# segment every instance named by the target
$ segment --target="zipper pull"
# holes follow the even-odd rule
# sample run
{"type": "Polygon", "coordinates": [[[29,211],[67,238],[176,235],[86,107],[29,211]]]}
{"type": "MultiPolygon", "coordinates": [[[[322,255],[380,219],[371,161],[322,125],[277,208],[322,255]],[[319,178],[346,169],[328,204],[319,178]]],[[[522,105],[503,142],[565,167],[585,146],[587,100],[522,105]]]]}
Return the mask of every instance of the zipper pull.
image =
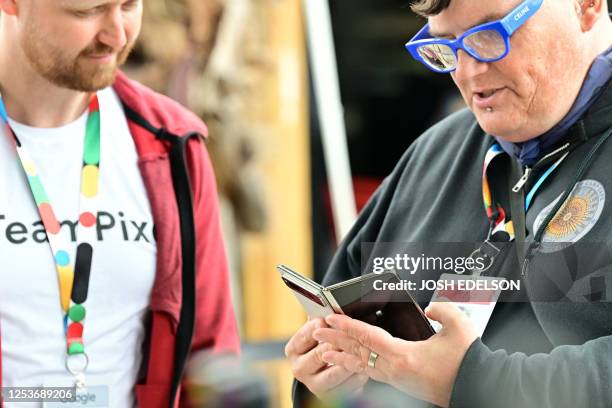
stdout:
{"type": "Polygon", "coordinates": [[[527,167],[526,167],[523,175],[512,189],[513,193],[518,193],[523,187],[526,183],[528,179],[531,172],[531,168],[527,167]]]}
{"type": "Polygon", "coordinates": [[[522,278],[526,279],[528,276],[529,263],[532,258],[533,258],[535,251],[536,251],[540,248],[540,244],[533,242],[532,242],[527,249],[527,250],[524,255],[524,258],[523,263],[521,269],[521,274],[522,278]]]}

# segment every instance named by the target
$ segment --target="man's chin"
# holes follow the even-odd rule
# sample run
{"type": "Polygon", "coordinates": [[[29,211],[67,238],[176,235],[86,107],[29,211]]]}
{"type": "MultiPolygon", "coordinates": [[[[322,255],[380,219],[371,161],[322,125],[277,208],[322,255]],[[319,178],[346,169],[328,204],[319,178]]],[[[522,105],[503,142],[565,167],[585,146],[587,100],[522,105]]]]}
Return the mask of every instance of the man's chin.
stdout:
{"type": "Polygon", "coordinates": [[[108,87],[113,84],[117,75],[119,68],[116,64],[111,67],[104,67],[93,72],[81,71],[74,75],[73,80],[68,84],[70,89],[85,92],[95,92],[108,87]]]}
{"type": "Polygon", "coordinates": [[[509,123],[507,115],[502,112],[497,112],[484,112],[476,114],[477,120],[482,130],[486,132],[487,134],[498,137],[512,143],[518,143],[524,141],[524,139],[517,135],[517,130],[513,123],[509,123]]]}
{"type": "Polygon", "coordinates": [[[114,82],[120,67],[124,64],[133,48],[133,43],[119,52],[105,57],[97,58],[83,54],[79,56],[75,69],[74,80],[70,88],[85,92],[94,92],[111,86],[114,82]]]}
{"type": "Polygon", "coordinates": [[[507,142],[518,144],[519,143],[523,143],[529,140],[534,138],[534,136],[525,136],[525,134],[514,127],[506,126],[483,126],[481,123],[481,128],[488,134],[499,138],[507,142]]]}

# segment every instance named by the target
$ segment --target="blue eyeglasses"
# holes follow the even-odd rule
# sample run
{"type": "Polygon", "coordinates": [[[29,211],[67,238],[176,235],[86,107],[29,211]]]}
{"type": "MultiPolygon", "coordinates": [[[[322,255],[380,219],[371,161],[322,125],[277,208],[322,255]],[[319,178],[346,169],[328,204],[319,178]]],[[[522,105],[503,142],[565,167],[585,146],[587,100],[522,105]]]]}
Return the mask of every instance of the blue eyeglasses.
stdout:
{"type": "Polygon", "coordinates": [[[526,0],[519,5],[506,16],[500,20],[480,25],[468,30],[455,40],[432,38],[429,33],[429,24],[425,25],[405,46],[415,59],[421,62],[430,69],[439,73],[450,73],[456,69],[458,60],[457,50],[462,49],[478,61],[487,62],[494,62],[502,59],[507,56],[510,50],[510,37],[517,30],[540,8],[543,0],[526,0]]]}

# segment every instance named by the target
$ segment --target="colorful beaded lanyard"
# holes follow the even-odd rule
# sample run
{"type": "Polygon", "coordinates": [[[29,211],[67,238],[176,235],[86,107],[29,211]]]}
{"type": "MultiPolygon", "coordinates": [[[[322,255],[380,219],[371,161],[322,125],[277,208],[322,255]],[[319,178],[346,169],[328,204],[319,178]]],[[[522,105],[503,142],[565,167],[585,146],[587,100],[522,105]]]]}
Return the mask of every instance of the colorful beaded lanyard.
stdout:
{"type": "Polygon", "coordinates": [[[13,137],[17,153],[24,171],[46,233],[55,262],[59,283],[61,306],[64,314],[63,321],[66,340],[66,368],[75,378],[75,385],[80,388],[85,385],[85,374],[89,361],[84,349],[83,334],[86,311],[84,305],[87,298],[93,251],[93,243],[96,239],[97,205],[100,156],[100,113],[97,95],[93,96],[89,104],[84,144],[79,207],[79,220],[77,228],[77,246],[75,259],[70,258],[68,242],[60,233],[61,226],[57,219],[34,163],[23,148],[20,141],[10,125],[3,101],[0,94],[0,115],[5,123],[9,134],[13,137]]]}
{"type": "MultiPolygon", "coordinates": [[[[486,214],[491,223],[491,228],[488,235],[487,241],[494,235],[500,232],[504,232],[507,234],[506,241],[513,241],[515,236],[513,224],[511,220],[507,219],[507,215],[503,207],[496,202],[494,206],[494,201],[487,175],[487,171],[492,161],[504,152],[499,144],[495,143],[490,147],[485,156],[482,178],[482,188],[483,200],[486,214]]],[[[525,211],[528,210],[537,191],[548,177],[561,163],[568,155],[567,153],[551,165],[540,177],[525,197],[525,211]]]]}

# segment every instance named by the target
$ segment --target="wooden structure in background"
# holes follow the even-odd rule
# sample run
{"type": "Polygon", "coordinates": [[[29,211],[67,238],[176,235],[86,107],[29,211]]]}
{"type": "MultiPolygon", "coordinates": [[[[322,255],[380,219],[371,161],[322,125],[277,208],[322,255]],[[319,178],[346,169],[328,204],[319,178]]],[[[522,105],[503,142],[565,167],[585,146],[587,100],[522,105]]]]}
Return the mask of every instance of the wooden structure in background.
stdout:
{"type": "Polygon", "coordinates": [[[285,263],[305,274],[311,274],[312,262],[310,216],[310,183],[308,109],[308,83],[306,49],[300,0],[279,0],[270,2],[265,24],[267,28],[266,47],[269,67],[257,91],[253,93],[248,115],[255,122],[268,124],[264,138],[256,141],[258,148],[257,164],[264,177],[265,200],[268,211],[268,228],[263,234],[245,234],[243,241],[243,279],[245,335],[247,341],[263,341],[289,338],[306,318],[300,306],[292,295],[282,283],[275,268],[277,263],[285,263]]]}
{"type": "MultiPolygon", "coordinates": [[[[306,317],[299,303],[281,281],[275,268],[278,263],[284,263],[305,274],[312,276],[312,269],[310,189],[310,157],[308,118],[308,78],[305,34],[302,15],[301,0],[279,0],[270,2],[266,16],[266,51],[269,67],[251,101],[248,117],[257,123],[267,123],[265,138],[256,141],[258,148],[257,166],[264,177],[265,204],[268,210],[267,230],[263,233],[243,233],[242,249],[244,338],[251,342],[287,339],[302,325],[306,317]]],[[[273,406],[291,407],[291,384],[293,379],[287,360],[258,363],[258,367],[271,381],[270,385],[273,392],[273,406]]]]}

